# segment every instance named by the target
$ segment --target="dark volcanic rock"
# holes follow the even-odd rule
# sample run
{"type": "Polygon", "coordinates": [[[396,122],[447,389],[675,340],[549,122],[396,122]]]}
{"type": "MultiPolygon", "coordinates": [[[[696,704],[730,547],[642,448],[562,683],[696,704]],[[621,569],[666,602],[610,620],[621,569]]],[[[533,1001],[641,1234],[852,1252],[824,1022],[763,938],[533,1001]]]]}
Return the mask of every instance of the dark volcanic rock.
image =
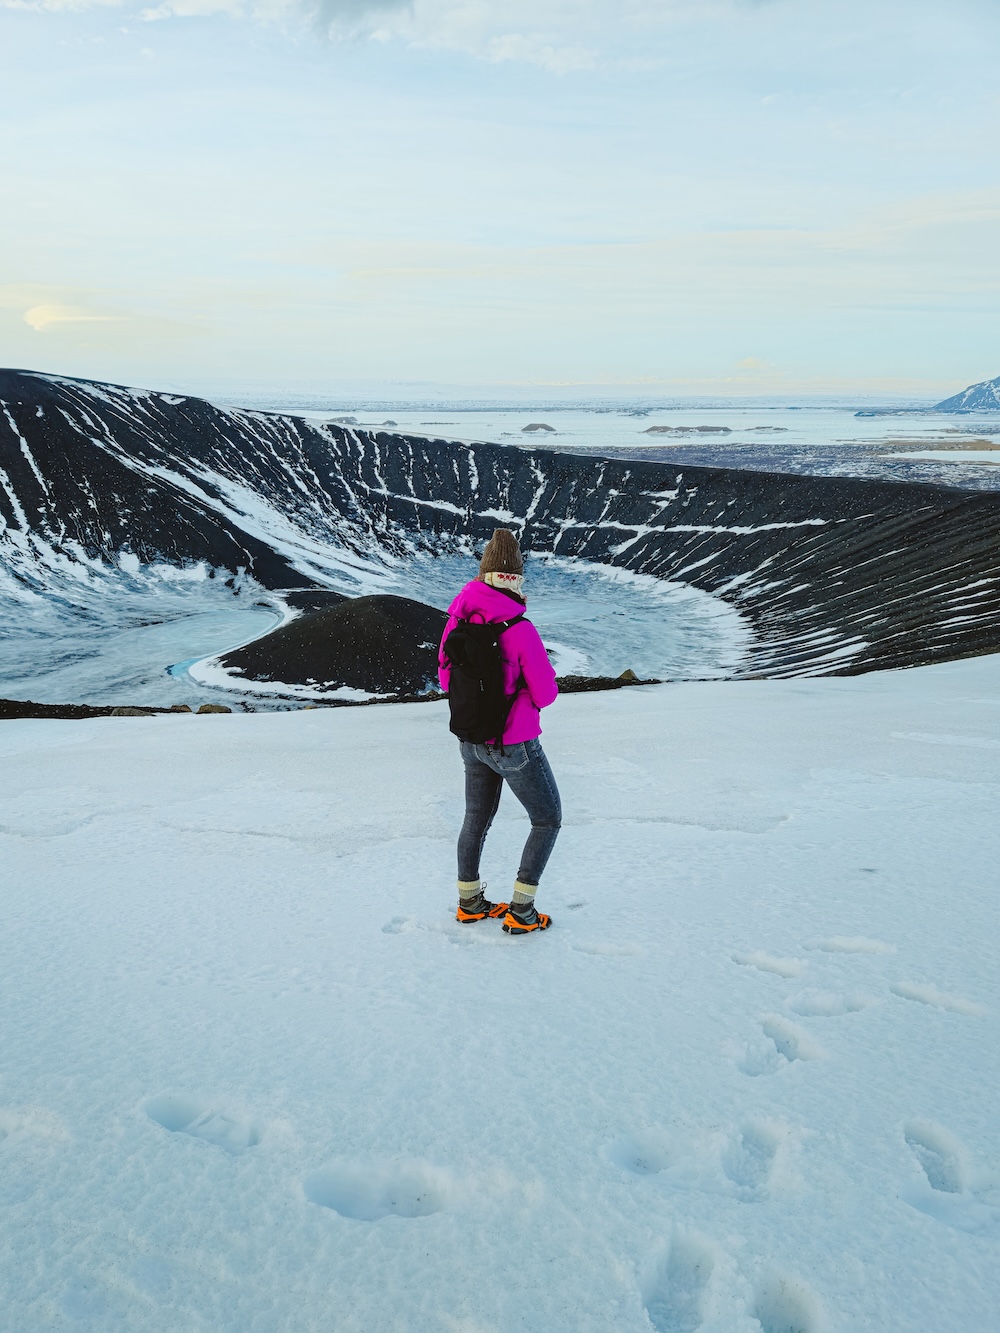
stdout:
{"type": "Polygon", "coordinates": [[[304,612],[313,612],[330,608],[341,604],[349,599],[344,595],[331,590],[315,588],[311,589],[297,589],[283,592],[282,597],[288,606],[304,612]]]}
{"type": "Polygon", "coordinates": [[[27,700],[0,699],[0,720],[37,719],[81,720],[95,717],[122,716],[146,716],[173,712],[174,708],[137,708],[118,706],[95,706],[71,704],[45,704],[27,700]]]}
{"type": "Polygon", "coordinates": [[[611,690],[640,685],[659,684],[664,683],[657,679],[642,679],[629,670],[616,677],[589,677],[573,675],[556,678],[561,693],[594,692],[611,690]]]}
{"type": "Polygon", "coordinates": [[[384,595],[351,599],[335,607],[303,615],[268,635],[219,659],[227,669],[239,668],[243,679],[334,689],[343,686],[379,694],[418,694],[436,681],[438,645],[447,617],[436,609],[403,597],[384,595]]]}
{"type": "Polygon", "coordinates": [[[109,717],[113,711],[113,706],[62,705],[42,704],[27,700],[16,700],[0,699],[0,720],[7,720],[49,718],[67,720],[77,720],[94,717],[109,717]]]}
{"type": "MultiPolygon", "coordinates": [[[[0,565],[6,577],[33,593],[66,592],[65,569],[75,565],[89,582],[100,568],[118,572],[121,561],[203,567],[236,585],[244,573],[270,590],[342,585],[359,567],[452,554],[470,557],[490,536],[501,514],[525,550],[585,559],[695,586],[734,605],[752,626],[754,638],[736,676],[844,674],[927,663],[1000,650],[1000,494],[850,477],[821,477],[583,456],[537,448],[458,442],[214,406],[202,400],[26,372],[0,371],[0,565]]],[[[384,681],[387,690],[421,688],[384,681]]]]}
{"type": "Polygon", "coordinates": [[[555,428],[546,423],[532,422],[521,428],[523,433],[544,432],[548,432],[555,433],[555,428]]]}

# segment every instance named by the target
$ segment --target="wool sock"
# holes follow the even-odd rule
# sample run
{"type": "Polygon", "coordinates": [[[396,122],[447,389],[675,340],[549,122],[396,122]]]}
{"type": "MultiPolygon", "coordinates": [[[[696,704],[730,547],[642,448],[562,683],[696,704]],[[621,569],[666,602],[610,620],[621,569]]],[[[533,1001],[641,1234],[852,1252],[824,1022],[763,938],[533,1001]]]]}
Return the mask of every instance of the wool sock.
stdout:
{"type": "Polygon", "coordinates": [[[473,881],[457,881],[459,897],[460,901],[469,901],[480,897],[482,886],[480,878],[473,881]]]}
{"type": "Polygon", "coordinates": [[[517,880],[515,884],[511,902],[512,907],[516,910],[523,912],[532,906],[537,889],[537,885],[528,884],[517,880]]]}

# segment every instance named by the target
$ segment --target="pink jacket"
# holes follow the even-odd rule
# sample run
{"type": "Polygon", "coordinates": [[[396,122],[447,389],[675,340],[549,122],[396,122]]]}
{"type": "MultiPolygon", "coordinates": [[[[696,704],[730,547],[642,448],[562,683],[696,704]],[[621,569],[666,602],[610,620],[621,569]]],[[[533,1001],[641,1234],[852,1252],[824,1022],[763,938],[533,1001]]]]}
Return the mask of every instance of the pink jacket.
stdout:
{"type": "MultiPolygon", "coordinates": [[[[502,740],[505,746],[537,738],[541,733],[539,710],[553,703],[558,694],[555,673],[536,629],[529,621],[523,621],[500,634],[499,643],[505,667],[505,691],[511,694],[522,673],[525,683],[514,702],[502,740]]],[[[478,580],[473,580],[465,586],[451,604],[439,651],[439,680],[443,691],[449,691],[450,667],[444,652],[444,643],[461,618],[481,623],[495,623],[509,620],[522,613],[524,608],[519,600],[478,580]]]]}

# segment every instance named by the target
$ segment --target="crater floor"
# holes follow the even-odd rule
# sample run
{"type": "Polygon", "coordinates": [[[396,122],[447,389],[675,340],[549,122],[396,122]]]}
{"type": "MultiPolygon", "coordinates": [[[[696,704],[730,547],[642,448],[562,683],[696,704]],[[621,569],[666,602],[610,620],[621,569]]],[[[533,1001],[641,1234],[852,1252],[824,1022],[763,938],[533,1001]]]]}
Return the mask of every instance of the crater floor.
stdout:
{"type": "MultiPolygon", "coordinates": [[[[208,701],[274,707],[284,698],[323,698],[323,692],[244,683],[205,663],[204,659],[265,634],[281,621],[281,597],[250,587],[239,596],[213,580],[142,580],[137,577],[72,604],[61,598],[7,604],[0,672],[0,697],[29,698],[41,703],[119,703],[164,705],[208,701]]],[[[738,611],[701,590],[581,560],[534,558],[528,562],[529,615],[539,628],[559,674],[617,675],[629,667],[641,676],[659,678],[724,676],[739,661],[750,633],[738,611]]],[[[387,565],[383,576],[370,575],[371,589],[407,596],[444,609],[477,568],[474,560],[448,556],[437,560],[427,556],[387,565]]]]}

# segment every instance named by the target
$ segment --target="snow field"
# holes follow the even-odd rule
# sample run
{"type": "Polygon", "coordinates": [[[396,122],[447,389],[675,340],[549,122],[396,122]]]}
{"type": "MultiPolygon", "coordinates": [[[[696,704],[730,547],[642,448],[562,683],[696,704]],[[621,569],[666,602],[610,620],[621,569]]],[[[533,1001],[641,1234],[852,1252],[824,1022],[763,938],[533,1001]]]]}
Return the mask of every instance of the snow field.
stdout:
{"type": "MultiPolygon", "coordinates": [[[[564,797],[565,824],[538,901],[556,920],[547,935],[511,941],[495,923],[453,922],[453,849],[462,809],[460,762],[440,704],[234,716],[6,722],[0,731],[0,852],[4,909],[0,977],[5,1034],[0,1087],[0,1326],[23,1333],[91,1329],[492,1333],[622,1329],[678,1333],[994,1330],[1000,1285],[996,884],[1000,658],[847,679],[687,684],[563,698],[547,713],[545,743],[564,797]]],[[[485,852],[484,873],[497,895],[509,890],[527,823],[506,795],[485,852]]]]}

